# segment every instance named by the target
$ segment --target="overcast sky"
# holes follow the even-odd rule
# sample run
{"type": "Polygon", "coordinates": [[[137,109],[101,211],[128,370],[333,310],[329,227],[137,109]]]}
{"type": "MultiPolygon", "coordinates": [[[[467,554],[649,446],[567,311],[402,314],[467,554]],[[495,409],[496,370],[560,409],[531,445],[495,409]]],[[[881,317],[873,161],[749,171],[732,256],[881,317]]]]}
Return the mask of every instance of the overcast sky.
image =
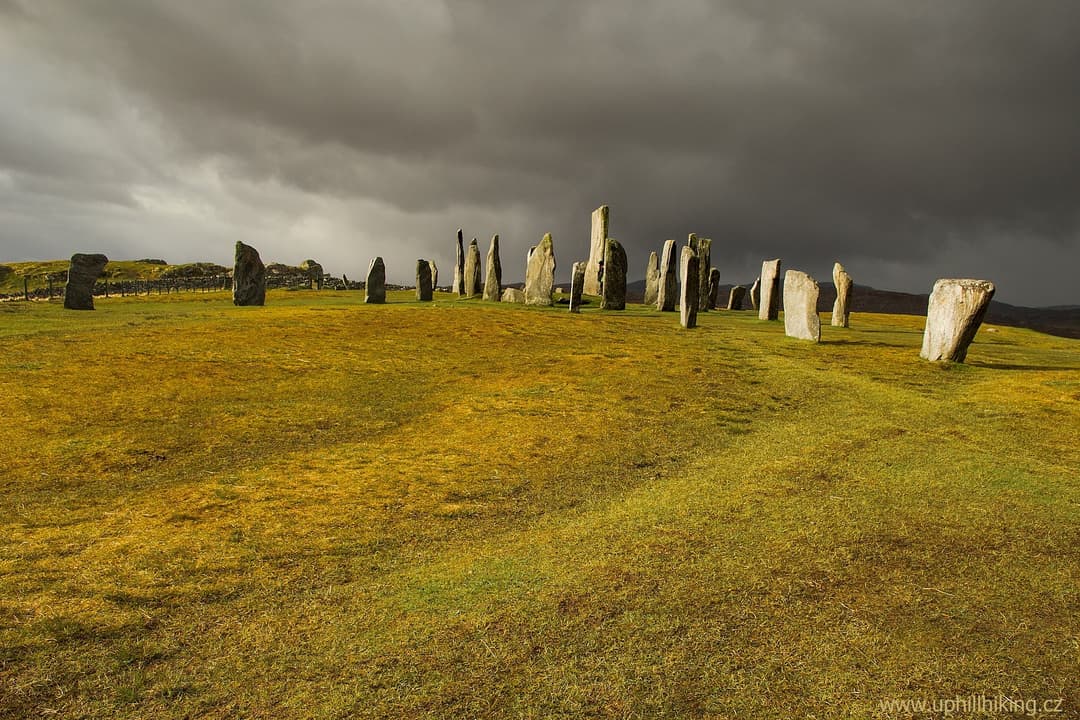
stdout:
{"type": "Polygon", "coordinates": [[[566,284],[572,262],[588,256],[590,210],[603,203],[611,206],[611,234],[628,246],[632,278],[642,278],[649,250],[693,232],[713,239],[712,259],[726,281],[752,281],[766,256],[829,281],[832,261],[842,260],[858,284],[926,293],[937,276],[981,277],[996,281],[999,300],[1027,305],[1080,304],[1080,3],[1070,0],[569,0],[216,0],[0,0],[0,262],[65,257],[76,251],[103,251],[112,258],[231,262],[235,240],[257,246],[265,260],[296,264],[311,256],[333,273],[362,279],[372,255],[384,256],[391,281],[410,280],[418,257],[432,257],[448,272],[458,226],[486,250],[492,233],[500,233],[505,280],[521,280],[526,250],[546,232],[554,233],[559,282],[566,284]]]}

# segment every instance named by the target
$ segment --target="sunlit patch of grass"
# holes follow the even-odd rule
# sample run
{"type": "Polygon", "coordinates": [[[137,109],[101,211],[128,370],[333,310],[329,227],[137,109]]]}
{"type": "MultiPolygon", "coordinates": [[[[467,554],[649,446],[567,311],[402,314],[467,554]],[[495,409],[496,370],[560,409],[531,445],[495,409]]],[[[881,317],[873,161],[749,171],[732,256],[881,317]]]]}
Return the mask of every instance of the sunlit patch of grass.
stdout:
{"type": "Polygon", "coordinates": [[[637,306],[624,313],[464,302],[442,292],[428,305],[395,291],[386,306],[364,306],[361,292],[274,293],[265,308],[234,308],[224,293],[100,300],[95,313],[68,313],[44,302],[0,312],[3,344],[0,443],[0,716],[131,717],[637,717],[874,717],[881,698],[998,694],[1066,698],[1067,708],[1080,708],[1074,678],[1080,655],[1080,491],[1080,356],[1077,343],[1010,327],[981,333],[965,366],[935,366],[918,360],[921,318],[855,314],[851,331],[825,327],[821,346],[785,338],[780,323],[761,323],[749,313],[703,313],[698,330],[682,331],[675,316],[637,306]]]}

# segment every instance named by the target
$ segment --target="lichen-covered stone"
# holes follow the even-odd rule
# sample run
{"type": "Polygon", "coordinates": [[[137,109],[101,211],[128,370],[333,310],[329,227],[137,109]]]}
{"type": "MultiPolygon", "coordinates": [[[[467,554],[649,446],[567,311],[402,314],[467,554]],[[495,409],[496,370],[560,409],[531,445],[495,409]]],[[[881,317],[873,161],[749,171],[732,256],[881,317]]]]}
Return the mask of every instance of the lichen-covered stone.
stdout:
{"type": "Polygon", "coordinates": [[[365,303],[372,304],[380,304],[385,303],[386,297],[385,274],[385,266],[382,257],[375,257],[370,263],[365,285],[365,303]]]}
{"type": "Polygon", "coordinates": [[[819,342],[821,333],[820,319],[817,313],[817,305],[820,291],[818,283],[807,274],[796,270],[788,270],[785,276],[783,293],[785,334],[790,337],[819,342]]]}
{"type": "Polygon", "coordinates": [[[431,280],[433,291],[437,289],[438,285],[439,273],[438,268],[434,260],[428,260],[432,280],[431,280]]]}
{"type": "Polygon", "coordinates": [[[500,301],[502,288],[501,283],[501,264],[499,252],[499,237],[496,233],[492,238],[486,260],[486,274],[483,295],[483,300],[496,302],[500,301]]]}
{"type": "Polygon", "coordinates": [[[935,284],[929,299],[927,319],[920,356],[924,359],[935,362],[944,361],[962,363],[966,358],[967,351],[983,320],[995,292],[995,285],[990,281],[971,279],[939,279],[935,284]]]}
{"type": "Polygon", "coordinates": [[[853,284],[850,276],[841,264],[836,262],[833,269],[833,279],[836,292],[836,297],[833,307],[830,325],[838,327],[849,327],[850,306],[853,284]]]}
{"type": "Polygon", "coordinates": [[[575,262],[572,267],[572,272],[569,309],[571,313],[579,313],[582,302],[582,298],[587,265],[587,262],[575,262]]]}
{"type": "Polygon", "coordinates": [[[262,306],[265,302],[265,267],[256,249],[241,242],[236,242],[233,278],[233,304],[239,306],[262,306]]]}
{"type": "Polygon", "coordinates": [[[709,285],[708,304],[710,308],[718,308],[718,300],[720,281],[720,273],[719,269],[714,267],[710,269],[709,276],[709,285]]]}
{"type": "Polygon", "coordinates": [[[432,301],[433,297],[433,290],[431,272],[431,267],[427,260],[423,259],[418,259],[416,273],[416,300],[424,302],[432,301]]]}
{"type": "Polygon", "coordinates": [[[603,269],[601,308],[609,310],[625,310],[627,263],[627,257],[624,249],[616,239],[608,238],[606,242],[603,269]]]}
{"type": "Polygon", "coordinates": [[[464,271],[465,255],[463,241],[463,233],[462,229],[458,229],[457,234],[456,255],[453,282],[451,292],[457,293],[459,296],[463,296],[465,292],[464,281],[464,271]]]}
{"type": "Polygon", "coordinates": [[[712,241],[708,238],[699,238],[696,250],[699,263],[699,311],[708,311],[712,306],[710,303],[710,297],[711,245],[712,241]]]}
{"type": "Polygon", "coordinates": [[[483,288],[482,281],[482,272],[480,256],[478,245],[478,241],[475,237],[470,243],[467,250],[464,265],[464,296],[471,298],[481,293],[483,288]]]}
{"type": "Polygon", "coordinates": [[[517,288],[509,287],[503,290],[501,302],[525,304],[525,294],[523,290],[517,288]]]}
{"type": "Polygon", "coordinates": [[[646,271],[645,284],[643,301],[643,305],[656,306],[658,298],[660,273],[659,255],[654,251],[650,253],[646,271]]]}
{"type": "Polygon", "coordinates": [[[553,304],[552,297],[556,264],[553,248],[553,242],[551,234],[545,234],[540,244],[529,251],[525,285],[525,303],[529,305],[549,306],[553,304]]]}
{"type": "Polygon", "coordinates": [[[692,328],[696,327],[699,300],[700,296],[699,291],[700,274],[699,269],[699,260],[692,246],[683,246],[680,261],[681,296],[680,301],[680,322],[683,328],[692,328]]]}
{"type": "Polygon", "coordinates": [[[605,243],[608,236],[609,226],[609,207],[605,205],[593,211],[591,218],[591,228],[590,251],[586,268],[586,276],[584,288],[584,293],[590,295],[600,295],[601,291],[602,265],[606,248],[605,243]]]}
{"type": "Polygon", "coordinates": [[[760,279],[759,320],[777,320],[779,316],[780,290],[780,275],[781,259],[763,261],[760,279]]]}
{"type": "Polygon", "coordinates": [[[657,300],[657,309],[666,312],[674,312],[677,302],[677,274],[679,270],[679,259],[676,240],[667,240],[661,253],[657,300]]]}
{"type": "Polygon", "coordinates": [[[752,307],[755,311],[759,310],[760,302],[760,276],[753,284],[750,290],[749,296],[752,307]]]}
{"type": "Polygon", "coordinates": [[[93,292],[96,282],[103,272],[108,262],[108,258],[103,254],[98,253],[90,254],[76,253],[71,257],[64,294],[64,308],[74,310],[94,310],[93,292]]]}

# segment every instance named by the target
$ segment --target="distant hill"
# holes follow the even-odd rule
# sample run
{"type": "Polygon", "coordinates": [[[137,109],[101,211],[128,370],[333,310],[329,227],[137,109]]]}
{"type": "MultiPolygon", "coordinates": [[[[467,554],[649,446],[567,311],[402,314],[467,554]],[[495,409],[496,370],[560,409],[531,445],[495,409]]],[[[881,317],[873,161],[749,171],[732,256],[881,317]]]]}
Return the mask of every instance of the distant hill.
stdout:
{"type": "MultiPolygon", "coordinates": [[[[1080,306],[1058,306],[1042,308],[1024,307],[993,301],[985,319],[989,323],[1007,326],[1027,328],[1062,337],[1080,338],[1080,306]]],[[[926,316],[929,294],[915,294],[884,290],[862,285],[855,285],[852,300],[852,312],[860,312],[926,316]]],[[[836,293],[834,285],[830,282],[822,282],[818,306],[818,312],[831,312],[836,293]]],[[[644,279],[628,284],[628,302],[640,302],[644,294],[644,279]]],[[[719,296],[725,303],[732,284],[720,285],[719,296]]],[[[743,284],[749,289],[753,280],[743,284]]],[[[750,308],[748,297],[744,307],[750,308]]]]}

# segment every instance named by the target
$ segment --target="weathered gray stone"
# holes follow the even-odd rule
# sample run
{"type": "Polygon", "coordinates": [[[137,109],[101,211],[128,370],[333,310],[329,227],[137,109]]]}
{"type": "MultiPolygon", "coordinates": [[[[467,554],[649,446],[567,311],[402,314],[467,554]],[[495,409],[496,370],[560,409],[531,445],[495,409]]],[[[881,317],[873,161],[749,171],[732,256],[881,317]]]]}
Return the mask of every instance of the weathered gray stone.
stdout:
{"type": "Polygon", "coordinates": [[[500,301],[502,291],[501,280],[501,264],[499,252],[499,237],[496,233],[492,238],[486,260],[486,273],[483,294],[483,300],[496,302],[500,301]]]}
{"type": "Polygon", "coordinates": [[[601,308],[609,310],[624,310],[626,294],[627,257],[623,247],[616,239],[607,238],[603,267],[603,272],[601,308]]]}
{"type": "Polygon", "coordinates": [[[609,226],[609,207],[605,205],[593,211],[591,218],[591,229],[590,252],[586,268],[586,276],[584,288],[584,293],[590,295],[601,295],[602,267],[606,250],[605,242],[608,236],[609,226]]]}
{"type": "Polygon", "coordinates": [[[570,313],[579,313],[582,302],[582,298],[585,278],[586,274],[587,262],[575,262],[572,267],[572,272],[570,298],[570,313]]]}
{"type": "Polygon", "coordinates": [[[758,311],[760,304],[760,276],[753,284],[750,290],[749,296],[752,307],[753,310],[758,311]]]}
{"type": "Polygon", "coordinates": [[[817,305],[820,291],[818,283],[806,273],[795,270],[788,270],[785,275],[783,296],[785,333],[790,337],[819,342],[821,333],[820,319],[817,312],[817,305]]]}
{"type": "Polygon", "coordinates": [[[456,257],[452,287],[450,291],[456,293],[460,296],[463,296],[465,292],[464,281],[464,271],[465,255],[463,241],[463,231],[458,228],[457,235],[456,257]]]}
{"type": "Polygon", "coordinates": [[[679,258],[677,254],[677,244],[675,240],[666,240],[661,254],[657,301],[657,309],[666,312],[672,312],[676,309],[677,297],[677,274],[679,270],[679,258]]]}
{"type": "Polygon", "coordinates": [[[780,290],[780,280],[779,273],[781,265],[781,259],[763,261],[760,278],[759,319],[764,320],[777,320],[779,316],[780,290]]]}
{"type": "Polygon", "coordinates": [[[385,303],[386,298],[385,275],[385,266],[382,257],[375,257],[370,263],[365,285],[365,303],[372,304],[380,304],[385,303]]]}
{"type": "Polygon", "coordinates": [[[833,307],[831,321],[831,326],[849,328],[850,305],[853,287],[852,279],[841,264],[836,262],[833,269],[833,279],[836,292],[836,297],[833,307]]]}
{"type": "Polygon", "coordinates": [[[718,308],[718,298],[720,282],[720,273],[719,269],[714,267],[709,271],[709,287],[708,304],[710,308],[718,308]]]}
{"type": "Polygon", "coordinates": [[[310,282],[311,289],[321,290],[323,285],[324,269],[319,263],[312,259],[307,259],[301,263],[300,267],[306,274],[310,282]]]}
{"type": "Polygon", "coordinates": [[[973,279],[938,279],[929,298],[928,312],[921,353],[922,358],[934,362],[945,361],[961,363],[965,360],[968,348],[980,327],[996,289],[992,282],[973,279]]]}
{"type": "Polygon", "coordinates": [[[241,242],[236,242],[233,278],[233,304],[239,306],[262,306],[265,302],[265,267],[256,249],[241,242]]]}
{"type": "Polygon", "coordinates": [[[97,280],[102,274],[108,262],[108,258],[103,254],[90,254],[76,253],[71,257],[64,294],[64,308],[74,310],[94,310],[93,290],[97,280]]]}
{"type": "Polygon", "coordinates": [[[434,260],[428,260],[429,264],[432,281],[432,285],[433,291],[438,288],[438,279],[439,273],[438,268],[434,260]]]}
{"type": "Polygon", "coordinates": [[[433,297],[433,290],[431,272],[431,267],[428,261],[424,259],[418,259],[416,273],[416,299],[423,302],[432,301],[433,297]]]}
{"type": "Polygon", "coordinates": [[[483,289],[481,260],[478,245],[478,241],[475,237],[469,244],[466,254],[464,266],[464,296],[470,298],[482,293],[483,289]]]}
{"type": "Polygon", "coordinates": [[[524,304],[526,300],[524,291],[518,288],[508,287],[503,290],[501,301],[503,302],[524,304]]]}
{"type": "Polygon", "coordinates": [[[553,304],[552,297],[556,264],[553,248],[553,241],[550,234],[545,234],[540,244],[529,251],[525,285],[525,302],[529,305],[549,306],[553,304]]]}
{"type": "Polygon", "coordinates": [[[727,310],[741,310],[742,308],[746,293],[746,288],[740,285],[736,285],[730,289],[727,305],[727,310]]]}
{"type": "Polygon", "coordinates": [[[654,306],[657,304],[659,289],[660,270],[659,263],[659,256],[654,250],[650,255],[647,266],[646,272],[643,304],[654,306]]]}
{"type": "Polygon", "coordinates": [[[691,245],[682,247],[680,262],[681,295],[680,300],[680,321],[683,328],[696,328],[699,300],[700,296],[699,289],[700,276],[699,269],[699,260],[691,245]]]}

